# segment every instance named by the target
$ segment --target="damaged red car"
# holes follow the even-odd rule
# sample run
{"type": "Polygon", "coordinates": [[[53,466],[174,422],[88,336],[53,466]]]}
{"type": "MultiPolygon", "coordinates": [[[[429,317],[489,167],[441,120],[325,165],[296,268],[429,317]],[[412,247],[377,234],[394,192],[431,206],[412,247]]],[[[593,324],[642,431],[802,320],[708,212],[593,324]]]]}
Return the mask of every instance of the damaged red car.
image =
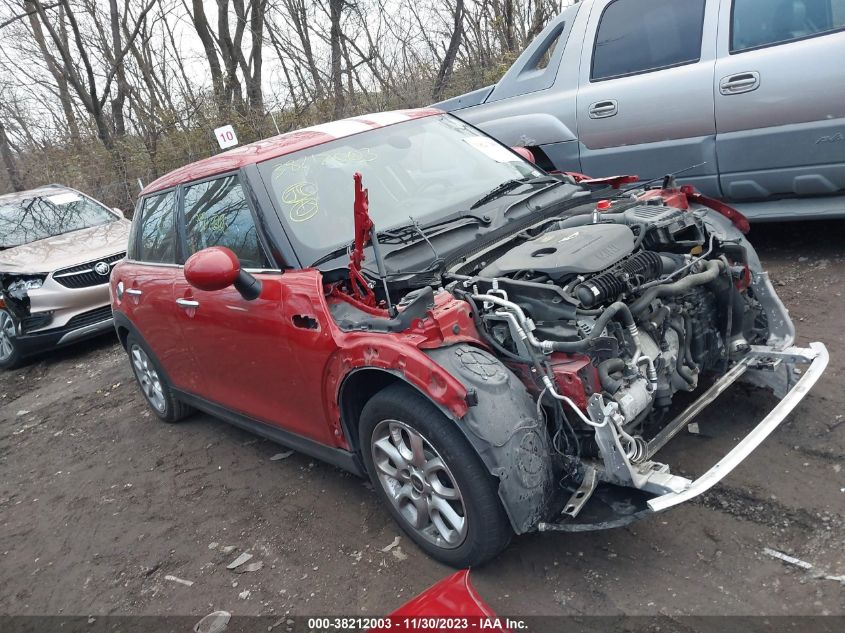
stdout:
{"type": "Polygon", "coordinates": [[[172,172],[147,186],[138,201],[128,253],[111,275],[114,322],[145,398],[161,420],[175,423],[196,408],[361,476],[368,476],[388,511],[420,547],[449,566],[471,566],[493,558],[515,535],[533,531],[579,531],[624,525],[697,496],[725,477],[771,433],[814,384],[828,362],[825,346],[793,347],[794,327],[744,233],[748,223],[735,211],[667,178],[653,185],[632,183],[630,178],[592,180],[576,174],[550,174],[456,117],[432,109],[374,114],[312,127],[232,150],[172,172]],[[696,480],[672,473],[684,465],[661,463],[658,452],[728,386],[740,379],[770,388],[782,399],[736,446],[696,480]]]}

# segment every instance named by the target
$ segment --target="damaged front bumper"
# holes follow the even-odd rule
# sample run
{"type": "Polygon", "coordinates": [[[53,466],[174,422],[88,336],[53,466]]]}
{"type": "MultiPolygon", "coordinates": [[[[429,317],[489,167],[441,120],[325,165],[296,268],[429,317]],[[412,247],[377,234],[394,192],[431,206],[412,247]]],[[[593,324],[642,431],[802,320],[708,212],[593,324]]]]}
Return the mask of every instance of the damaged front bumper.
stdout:
{"type": "Polygon", "coordinates": [[[39,330],[32,332],[19,334],[15,339],[15,346],[21,356],[26,357],[84,340],[104,333],[113,331],[113,321],[111,309],[111,305],[107,305],[74,315],[64,326],[39,330]]]}
{"type": "Polygon", "coordinates": [[[822,343],[815,342],[807,348],[791,347],[780,350],[766,346],[752,346],[749,352],[695,401],[646,444],[643,454],[634,464],[623,449],[616,424],[618,413],[614,402],[606,403],[599,394],[593,395],[588,405],[588,413],[596,425],[596,441],[600,450],[602,461],[588,467],[584,481],[566,505],[559,521],[538,524],[539,531],[580,531],[616,527],[687,501],[707,491],[730,473],[760,445],[781,423],[805,396],[823,373],[829,361],[828,351],[822,343]],[[704,474],[693,480],[671,474],[669,466],[651,458],[730,386],[740,379],[770,388],[781,400],[738,444],[704,474]],[[807,365],[799,379],[796,365],[807,365]]]}

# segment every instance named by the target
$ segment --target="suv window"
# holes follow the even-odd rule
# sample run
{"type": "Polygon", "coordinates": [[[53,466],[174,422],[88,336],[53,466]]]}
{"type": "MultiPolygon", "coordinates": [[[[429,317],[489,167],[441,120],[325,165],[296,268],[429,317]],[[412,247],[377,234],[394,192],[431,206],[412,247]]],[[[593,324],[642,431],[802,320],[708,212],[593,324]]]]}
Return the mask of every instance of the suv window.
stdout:
{"type": "Polygon", "coordinates": [[[185,198],[184,202],[186,231],[187,256],[205,248],[213,246],[223,246],[233,250],[245,268],[266,268],[267,262],[258,239],[256,227],[242,188],[236,176],[228,176],[189,186],[185,189],[185,198]]]}
{"type": "Polygon", "coordinates": [[[175,189],[165,193],[151,196],[144,200],[138,227],[139,238],[134,258],[140,261],[156,263],[175,263],[175,226],[176,194],[175,189]]]}
{"type": "Polygon", "coordinates": [[[687,0],[672,2],[664,0],[617,0],[606,7],[600,20],[594,48],[591,77],[594,81],[641,73],[668,67],[697,62],[700,58],[705,0],[687,0]]]}
{"type": "Polygon", "coordinates": [[[731,41],[731,53],[797,40],[823,34],[845,28],[845,0],[734,0],[732,14],[731,41]]]}

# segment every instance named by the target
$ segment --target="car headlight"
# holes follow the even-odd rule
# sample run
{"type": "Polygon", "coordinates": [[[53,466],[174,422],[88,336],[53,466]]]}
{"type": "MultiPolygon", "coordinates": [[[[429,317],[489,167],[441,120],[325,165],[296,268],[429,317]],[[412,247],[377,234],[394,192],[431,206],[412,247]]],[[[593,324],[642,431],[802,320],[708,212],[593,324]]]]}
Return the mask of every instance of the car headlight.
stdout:
{"type": "Polygon", "coordinates": [[[10,282],[7,286],[8,295],[18,298],[28,292],[42,287],[44,280],[44,276],[32,276],[30,277],[23,277],[10,282]]]}

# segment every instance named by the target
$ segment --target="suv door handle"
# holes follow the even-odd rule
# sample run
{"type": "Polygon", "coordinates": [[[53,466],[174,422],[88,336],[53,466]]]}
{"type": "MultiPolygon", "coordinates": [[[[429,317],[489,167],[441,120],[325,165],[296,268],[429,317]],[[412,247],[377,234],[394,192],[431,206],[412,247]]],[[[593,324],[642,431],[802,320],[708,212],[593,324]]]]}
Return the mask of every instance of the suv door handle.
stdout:
{"type": "Polygon", "coordinates": [[[141,290],[133,288],[127,288],[129,289],[125,289],[125,293],[131,296],[138,297],[139,297],[144,293],[141,290]]]}
{"type": "Polygon", "coordinates": [[[760,76],[758,72],[754,71],[750,71],[724,77],[720,81],[719,87],[721,94],[726,96],[744,93],[756,90],[760,85],[760,76]]]}
{"type": "Polygon", "coordinates": [[[618,106],[616,100],[607,100],[594,103],[590,105],[588,111],[590,118],[595,119],[605,118],[613,116],[618,113],[618,106]]]}
{"type": "Polygon", "coordinates": [[[181,298],[176,298],[176,304],[185,309],[190,308],[198,308],[200,304],[198,301],[181,298]]]}

